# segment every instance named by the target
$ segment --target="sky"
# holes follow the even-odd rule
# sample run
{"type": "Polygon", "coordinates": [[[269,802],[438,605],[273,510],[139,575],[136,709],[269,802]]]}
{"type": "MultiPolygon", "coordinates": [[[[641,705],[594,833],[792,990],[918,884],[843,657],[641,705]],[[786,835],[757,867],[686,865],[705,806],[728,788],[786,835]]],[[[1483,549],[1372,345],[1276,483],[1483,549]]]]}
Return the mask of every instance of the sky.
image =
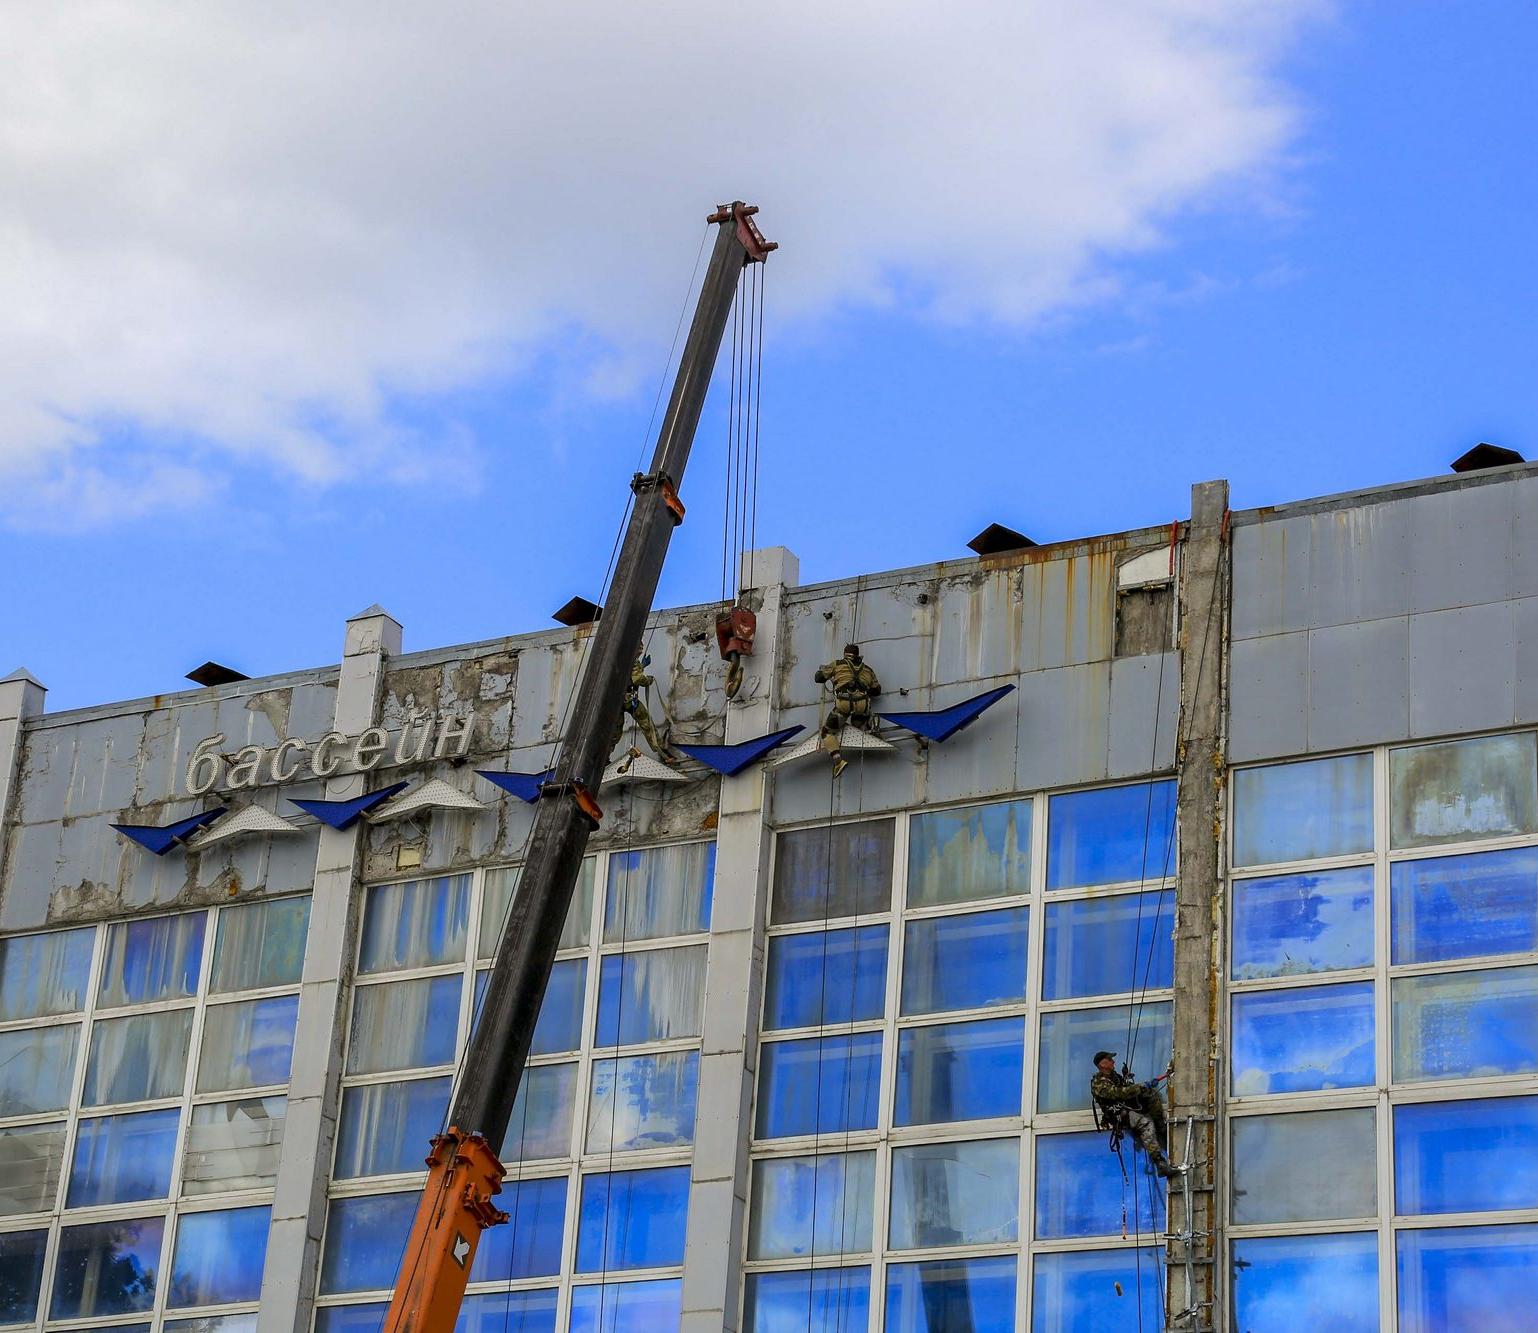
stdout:
{"type": "MultiPolygon", "coordinates": [[[[50,711],[164,692],[209,657],[256,676],[336,661],[346,618],[377,601],[402,622],[407,651],[538,630],[570,595],[597,596],[712,206],[748,198],[779,248],[766,267],[758,541],[795,550],[807,582],[961,556],[974,533],[999,520],[1045,543],[1186,517],[1192,483],[1227,477],[1237,509],[1436,474],[1479,439],[1538,456],[1538,255],[1531,51],[1538,48],[1538,9],[1520,0],[977,0],[972,4],[629,5],[173,3],[17,3],[0,13],[11,72],[0,92],[0,673],[23,665],[47,686],[50,711]]],[[[728,373],[723,359],[683,488],[690,518],[674,539],[659,606],[719,596],[728,373]]]]}

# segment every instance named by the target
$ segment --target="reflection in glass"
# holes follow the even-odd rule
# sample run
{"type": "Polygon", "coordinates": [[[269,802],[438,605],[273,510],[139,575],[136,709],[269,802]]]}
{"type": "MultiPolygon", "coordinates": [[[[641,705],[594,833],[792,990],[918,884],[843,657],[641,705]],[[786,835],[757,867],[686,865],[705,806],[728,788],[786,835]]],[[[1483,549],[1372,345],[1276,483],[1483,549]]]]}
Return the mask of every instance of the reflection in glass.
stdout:
{"type": "Polygon", "coordinates": [[[646,951],[602,958],[595,1045],[603,1047],[698,1036],[701,1030],[707,948],[704,944],[680,948],[646,951]]]}
{"type": "Polygon", "coordinates": [[[1538,1097],[1531,1096],[1400,1105],[1394,1109],[1395,1211],[1400,1215],[1490,1211],[1532,1207],[1538,1199],[1538,1097]]]}
{"type": "Polygon", "coordinates": [[[1038,1111],[1055,1112],[1090,1108],[1089,1083],[1094,1071],[1091,1057],[1097,1049],[1113,1050],[1145,1078],[1161,1074],[1169,1063],[1171,1048],[1171,1004],[1166,1001],[1145,1003],[1137,1016],[1126,1006],[1042,1013],[1039,1061],[1038,1111]]]}
{"type": "Polygon", "coordinates": [[[592,1272],[682,1264],[684,1250],[690,1168],[684,1166],[653,1170],[628,1171],[586,1176],[582,1179],[576,1262],[577,1272],[592,1272]]]}
{"type": "Polygon", "coordinates": [[[452,1061],[458,1026],[461,978],[458,974],[357,987],[347,1055],[347,1073],[367,1073],[446,1064],[452,1061]]]}
{"type": "Polygon", "coordinates": [[[49,1315],[53,1320],[129,1314],[149,1310],[153,1304],[164,1224],[162,1216],[70,1226],[61,1228],[49,1315]]]}
{"type": "Polygon", "coordinates": [[[873,1151],[760,1160],[754,1164],[749,1256],[756,1259],[776,1259],[866,1252],[871,1248],[875,1158],[873,1151]]]}
{"type": "Polygon", "coordinates": [[[498,1155],[504,1163],[565,1156],[570,1152],[574,1111],[577,1064],[573,1063],[531,1066],[526,1069],[514,1102],[507,1132],[498,1155]]]}
{"type": "Polygon", "coordinates": [[[173,1307],[229,1304],[256,1300],[259,1295],[271,1213],[270,1205],[181,1215],[178,1219],[168,1304],[173,1307]]]}
{"type": "Polygon", "coordinates": [[[1293,975],[1370,966],[1374,959],[1373,929],[1374,867],[1365,866],[1234,881],[1232,887],[1233,919],[1233,978],[1244,979],[1293,975]]]}
{"type": "Polygon", "coordinates": [[[1403,1230],[1396,1234],[1399,1333],[1523,1333],[1532,1327],[1533,1286],[1538,1277],[1538,1224],[1403,1230]]]}
{"type": "Polygon", "coordinates": [[[1162,1250],[1143,1248],[1039,1253],[1033,1260],[1032,1311],[1031,1333],[1101,1333],[1108,1329],[1126,1329],[1141,1326],[1155,1331],[1164,1325],[1162,1250]]]}
{"type": "Polygon", "coordinates": [[[450,1091],[449,1077],[356,1086],[344,1089],[337,1135],[335,1178],[341,1179],[419,1171],[424,1167],[425,1146],[443,1127],[450,1091]]]}
{"type": "MultiPolygon", "coordinates": [[[[522,867],[507,867],[487,871],[484,879],[481,921],[478,946],[478,959],[485,960],[493,957],[500,939],[505,916],[522,867]]],[[[593,904],[596,857],[589,856],[582,861],[578,880],[558,945],[561,950],[585,947],[589,941],[593,904]]]]}
{"type": "MultiPolygon", "coordinates": [[[[1104,1133],[1042,1134],[1036,1137],[1035,1234],[1037,1239],[1114,1235],[1121,1233],[1126,1196],[1119,1157],[1108,1151],[1104,1133]]],[[[1129,1208],[1126,1225],[1139,1231],[1157,1231],[1155,1201],[1163,1201],[1159,1190],[1150,1180],[1135,1191],[1136,1217],[1129,1208]]],[[[1122,1160],[1128,1173],[1153,1174],[1130,1138],[1123,1141],[1122,1160]]]]}
{"type": "Polygon", "coordinates": [[[73,1084],[75,1057],[80,1028],[77,1023],[36,1029],[0,1032],[0,1117],[27,1115],[65,1109],[69,1103],[73,1084]]]}
{"type": "Polygon", "coordinates": [[[232,1090],[287,1083],[289,1077],[299,1000],[298,995],[291,995],[209,1006],[206,1010],[196,1088],[200,1092],[232,1090]]]}
{"type": "Polygon", "coordinates": [[[1011,1257],[892,1264],[886,1272],[886,1329],[891,1333],[955,1333],[955,1329],[978,1333],[1014,1333],[1016,1260],[1011,1257]]]}
{"type": "Polygon", "coordinates": [[[748,1274],[743,1333],[804,1333],[809,1327],[817,1333],[868,1333],[870,1269],[857,1267],[748,1274]]]}
{"type": "Polygon", "coordinates": [[[189,1008],[128,1016],[93,1023],[83,1102],[89,1106],[180,1096],[183,1092],[193,1013],[189,1008]]]}
{"type": "Polygon", "coordinates": [[[605,943],[615,943],[705,932],[709,927],[716,852],[715,842],[665,846],[611,853],[605,904],[605,943]]]}
{"type": "Polygon", "coordinates": [[[1538,753],[1533,732],[1408,747],[1390,751],[1390,819],[1392,848],[1404,848],[1538,831],[1538,753]]]}
{"type": "Polygon", "coordinates": [[[879,1097],[882,1038],[880,1031],[854,1034],[769,1043],[761,1045],[756,1134],[763,1139],[874,1128],[879,1097]]]}
{"type": "Polygon", "coordinates": [[[893,1149],[889,1248],[900,1250],[1016,1241],[1019,1231],[1019,1142],[1017,1138],[957,1143],[938,1143],[893,1149]]]}
{"type": "Polygon", "coordinates": [[[220,910],[209,989],[212,994],[296,984],[301,980],[311,901],[308,895],[253,902],[220,910]]]}
{"type": "Polygon", "coordinates": [[[776,842],[771,921],[777,924],[845,917],[889,911],[891,904],[894,821],[889,818],[780,832],[776,842]]]}
{"type": "Polygon", "coordinates": [[[320,1280],[320,1292],[326,1294],[394,1288],[400,1257],[407,1242],[419,1195],[413,1192],[336,1199],[330,1202],[320,1280]]]}
{"type": "Polygon", "coordinates": [[[1020,1115],[1024,1054],[1024,1018],[1006,1018],[903,1029],[899,1034],[897,1083],[894,1122],[899,1125],[935,1123],[1020,1115]]]}
{"type": "Polygon", "coordinates": [[[440,878],[374,886],[367,890],[360,946],[358,973],[364,975],[463,961],[468,927],[470,875],[463,874],[440,878]]]}
{"type": "Polygon", "coordinates": [[[1234,865],[1245,866],[1346,855],[1373,850],[1372,785],[1372,755],[1364,753],[1234,771],[1234,865]]]}
{"type": "Polygon", "coordinates": [[[505,1182],[495,1204],[510,1215],[510,1222],[482,1232],[468,1281],[502,1281],[555,1275],[560,1272],[568,1178],[560,1177],[505,1182]]]}
{"type": "Polygon", "coordinates": [[[63,1121],[0,1128],[0,1217],[47,1210],[52,1207],[62,1169],[65,1129],[63,1121]]]}
{"type": "Polygon", "coordinates": [[[192,1110],[184,1151],[182,1192],[187,1195],[270,1187],[275,1181],[286,1119],[287,1099],[282,1094],[195,1106],[192,1110]]]}
{"type": "Polygon", "coordinates": [[[927,918],[908,922],[905,929],[901,1006],[903,1015],[985,1007],[1019,1001],[1025,997],[1029,909],[1023,906],[997,911],[927,918]]]}
{"type": "Polygon", "coordinates": [[[1289,1236],[1232,1241],[1234,1327],[1250,1333],[1294,1333],[1307,1329],[1328,1330],[1332,1333],[1379,1333],[1377,1232],[1319,1236],[1289,1236]]]}
{"type": "Polygon", "coordinates": [[[174,1109],[82,1119],[78,1128],[67,1198],[68,1207],[81,1207],[167,1197],[169,1190],[181,1112],[174,1109]]]}
{"type": "Polygon", "coordinates": [[[325,1306],[316,1307],[315,1315],[315,1333],[379,1333],[388,1310],[388,1305],[384,1303],[325,1306]]]}
{"type": "Polygon", "coordinates": [[[764,1029],[771,1030],[850,1022],[881,1017],[884,1010],[888,927],[883,924],[837,930],[770,937],[768,944],[764,1029]]]}
{"type": "Polygon", "coordinates": [[[548,1288],[508,1292],[493,1292],[470,1295],[464,1299],[454,1333],[555,1333],[558,1291],[548,1288]]]}
{"type": "Polygon", "coordinates": [[[580,1048],[587,965],[585,958],[556,962],[551,971],[532,1039],[530,1054],[535,1056],[575,1050],[580,1048]]]}
{"type": "Polygon", "coordinates": [[[1401,1082],[1466,1077],[1486,1077],[1538,1070],[1538,967],[1530,966],[1395,978],[1392,983],[1394,1039],[1394,1079],[1401,1082]]]}
{"type": "Polygon", "coordinates": [[[1232,1093],[1239,1096],[1371,1085],[1375,1079],[1373,988],[1371,981],[1238,994],[1233,997],[1232,1093]]]}
{"type": "Polygon", "coordinates": [[[1174,895],[1172,891],[1049,902],[1046,907],[1043,970],[1043,999],[1060,999],[1167,988],[1172,984],[1174,895]]]}
{"type": "Polygon", "coordinates": [[[1428,962],[1538,950],[1538,847],[1525,847],[1478,854],[1397,862],[1391,867],[1392,959],[1394,963],[1428,962]]]}
{"type": "MultiPolygon", "coordinates": [[[[165,1320],[162,1326],[163,1333],[255,1333],[258,1321],[257,1313],[253,1311],[248,1313],[198,1316],[165,1320]]],[[[93,1330],[93,1333],[132,1333],[127,1329],[93,1330]]]]}
{"type": "Polygon", "coordinates": [[[0,939],[0,1022],[74,1012],[83,1009],[95,930],[91,927],[0,939]]]}
{"type": "Polygon", "coordinates": [[[638,1282],[606,1282],[600,1285],[578,1285],[573,1288],[569,1333],[676,1333],[681,1320],[681,1278],[638,1282]]]}
{"type": "Polygon", "coordinates": [[[98,994],[99,1005],[105,1007],[190,997],[197,993],[206,919],[204,911],[141,920],[112,923],[108,928],[105,959],[98,994]]]}
{"type": "Polygon", "coordinates": [[[1237,1224],[1274,1223],[1377,1216],[1375,1118],[1371,1107],[1275,1115],[1235,1117],[1230,1121],[1232,1147],[1231,1220],[1237,1224]]]}
{"type": "Polygon", "coordinates": [[[34,1323],[40,1301],[44,1260],[48,1238],[47,1230],[0,1232],[0,1325],[34,1323]]]}
{"type": "Polygon", "coordinates": [[[1047,888],[1052,889],[1157,879],[1175,873],[1174,838],[1175,783],[1170,780],[1063,794],[1049,799],[1047,888]]]}
{"type": "Polygon", "coordinates": [[[689,1051],[595,1060],[587,1132],[588,1152],[622,1151],[691,1144],[693,1140],[698,1081],[699,1052],[689,1051]]]}
{"type": "Polygon", "coordinates": [[[938,906],[1029,892],[1031,800],[1024,800],[916,814],[910,822],[907,895],[909,907],[938,906]]]}

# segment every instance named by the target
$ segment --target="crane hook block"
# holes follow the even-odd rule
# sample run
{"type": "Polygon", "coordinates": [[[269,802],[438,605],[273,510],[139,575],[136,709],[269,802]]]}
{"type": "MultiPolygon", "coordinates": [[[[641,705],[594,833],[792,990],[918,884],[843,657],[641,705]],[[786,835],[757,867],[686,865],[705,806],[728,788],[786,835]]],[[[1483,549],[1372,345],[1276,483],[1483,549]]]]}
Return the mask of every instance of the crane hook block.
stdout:
{"type": "Polygon", "coordinates": [[[734,606],[729,611],[719,615],[716,621],[716,633],[720,654],[723,660],[733,661],[733,654],[740,656],[752,655],[756,631],[756,615],[746,607],[734,606]]]}
{"type": "Polygon", "coordinates": [[[757,206],[736,201],[721,205],[705,220],[714,224],[735,222],[737,237],[745,253],[744,263],[764,262],[769,252],[778,248],[778,243],[767,241],[751,218],[760,211],[757,206]]]}

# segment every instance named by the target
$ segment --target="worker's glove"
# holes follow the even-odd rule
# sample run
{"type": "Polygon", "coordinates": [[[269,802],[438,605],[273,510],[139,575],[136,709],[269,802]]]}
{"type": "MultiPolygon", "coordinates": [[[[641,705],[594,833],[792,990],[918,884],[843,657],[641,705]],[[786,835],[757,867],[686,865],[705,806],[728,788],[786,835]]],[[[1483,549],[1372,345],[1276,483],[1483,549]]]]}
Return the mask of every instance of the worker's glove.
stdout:
{"type": "Polygon", "coordinates": [[[1142,1089],[1149,1092],[1157,1092],[1158,1088],[1158,1079],[1153,1079],[1140,1084],[1142,1089]]]}

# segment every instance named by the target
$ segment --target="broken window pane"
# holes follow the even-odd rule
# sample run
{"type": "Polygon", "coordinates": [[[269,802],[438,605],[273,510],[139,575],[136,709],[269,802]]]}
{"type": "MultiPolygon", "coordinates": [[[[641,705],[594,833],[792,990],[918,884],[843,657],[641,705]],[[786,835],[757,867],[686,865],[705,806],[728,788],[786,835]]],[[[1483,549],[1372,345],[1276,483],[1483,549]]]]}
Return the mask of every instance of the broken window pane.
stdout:
{"type": "Polygon", "coordinates": [[[1523,733],[1403,748],[1390,751],[1390,799],[1391,847],[1402,848],[1538,831],[1538,754],[1533,733],[1523,733]]]}
{"type": "Polygon", "coordinates": [[[49,1318],[54,1320],[130,1314],[148,1310],[153,1306],[164,1227],[164,1217],[119,1220],[61,1228],[49,1318]]]}
{"type": "Polygon", "coordinates": [[[1332,1333],[1379,1333],[1377,1232],[1317,1236],[1288,1236],[1232,1241],[1234,1327],[1249,1333],[1294,1333],[1307,1329],[1328,1330],[1332,1333]]]}
{"type": "Polygon", "coordinates": [[[906,1015],[988,1007],[1025,999],[1029,909],[1023,906],[1003,910],[920,919],[906,923],[904,944],[901,1012],[906,1015]]]}
{"type": "MultiPolygon", "coordinates": [[[[182,1193],[192,1195],[271,1187],[275,1181],[286,1119],[287,1099],[278,1094],[193,1107],[184,1150],[182,1193]]],[[[423,1139],[414,1146],[419,1158],[423,1139]]]]}
{"type": "Polygon", "coordinates": [[[1042,1013],[1039,1057],[1038,1110],[1043,1113],[1090,1109],[1089,1082],[1095,1071],[1091,1058],[1098,1048],[1118,1052],[1118,1064],[1125,1059],[1144,1080],[1163,1073],[1171,1056],[1171,1005],[1169,1001],[1147,1002],[1138,1011],[1125,1005],[1079,1010],[1042,1013]]]}
{"type": "MultiPolygon", "coordinates": [[[[1127,1201],[1119,1158],[1107,1150],[1106,1136],[1099,1132],[1038,1135],[1036,1139],[1035,1235],[1037,1239],[1116,1235],[1123,1229],[1122,1208],[1127,1201]]],[[[1162,1229],[1162,1222],[1155,1219],[1158,1190],[1148,1187],[1137,1190],[1135,1217],[1130,1209],[1125,1224],[1132,1229],[1153,1232],[1162,1229]]],[[[1146,1173],[1146,1164],[1130,1135],[1123,1141],[1122,1156],[1127,1173],[1146,1173]]]]}
{"type": "MultiPolygon", "coordinates": [[[[522,867],[507,867],[488,871],[485,876],[478,953],[480,960],[492,958],[501,936],[504,919],[522,867]]],[[[596,857],[584,857],[558,946],[562,950],[584,947],[589,943],[593,903],[596,857]]]]}
{"type": "Polygon", "coordinates": [[[1054,889],[1157,879],[1175,872],[1174,835],[1175,783],[1169,780],[1070,793],[1050,798],[1049,810],[1047,889],[1054,889]]]}
{"type": "Polygon", "coordinates": [[[283,996],[209,1006],[206,1011],[197,1080],[198,1092],[219,1091],[283,1084],[288,1081],[300,998],[296,995],[283,996]]]}
{"type": "Polygon", "coordinates": [[[1247,866],[1371,852],[1374,844],[1372,804],[1372,754],[1355,754],[1234,771],[1234,865],[1247,866]]]}
{"type": "Polygon", "coordinates": [[[419,1197],[418,1191],[335,1199],[329,1206],[320,1281],[321,1294],[392,1289],[396,1280],[401,1256],[407,1242],[419,1197]]]}
{"type": "Polygon", "coordinates": [[[1400,1230],[1396,1235],[1399,1333],[1487,1333],[1502,1329],[1518,1329],[1530,1325],[1534,1285],[1538,1280],[1538,1224],[1400,1230]]]}
{"type": "Polygon", "coordinates": [[[893,1333],[954,1333],[957,1329],[974,1333],[1014,1333],[1016,1261],[1013,1257],[961,1259],[889,1265],[886,1272],[886,1328],[893,1333]]]}
{"type": "Polygon", "coordinates": [[[346,1073],[369,1073],[445,1064],[452,1061],[457,1032],[462,978],[458,974],[357,987],[354,993],[354,1010],[349,1038],[346,1073]]]}
{"type": "Polygon", "coordinates": [[[1241,1096],[1370,1085],[1375,1081],[1373,983],[1361,982],[1238,994],[1233,997],[1232,1093],[1241,1096]]]}
{"type": "Polygon", "coordinates": [[[1236,881],[1232,885],[1233,921],[1233,978],[1242,979],[1295,975],[1370,966],[1374,959],[1373,925],[1374,871],[1370,865],[1236,881]]]}
{"type": "Polygon", "coordinates": [[[839,930],[770,937],[768,944],[764,1029],[771,1030],[841,1023],[881,1017],[884,1010],[888,927],[883,924],[839,930]]]}
{"type": "Polygon", "coordinates": [[[1033,1260],[1032,1309],[1031,1333],[1103,1333],[1110,1329],[1158,1329],[1164,1324],[1164,1255],[1161,1249],[1141,1248],[1038,1253],[1033,1260]]]}
{"type": "Polygon", "coordinates": [[[603,958],[601,965],[597,1025],[595,1044],[599,1046],[625,1045],[698,1036],[701,1030],[707,949],[704,944],[673,949],[651,950],[603,958]]]}
{"type": "Polygon", "coordinates": [[[177,1109],[82,1119],[79,1123],[67,1199],[68,1207],[82,1207],[167,1197],[169,1191],[181,1113],[177,1109]]]}
{"type": "Polygon", "coordinates": [[[0,1232],[0,1325],[29,1324],[35,1321],[40,1300],[44,1260],[48,1238],[47,1230],[0,1232]]]}
{"type": "Polygon", "coordinates": [[[1395,1195],[1396,1213],[1403,1215],[1488,1211],[1530,1207],[1538,1196],[1538,1097],[1529,1096],[1401,1105],[1394,1110],[1395,1195]]]}
{"type": "Polygon", "coordinates": [[[653,1170],[625,1171],[585,1176],[582,1181],[576,1260],[576,1270],[584,1273],[682,1264],[684,1251],[690,1171],[687,1165],[653,1170]]]}
{"type": "Polygon", "coordinates": [[[1230,1121],[1232,1151],[1231,1218],[1235,1224],[1274,1223],[1376,1216],[1376,1145],[1374,1112],[1370,1107],[1276,1115],[1235,1117],[1230,1121]]]}
{"type": "Polygon", "coordinates": [[[1391,867],[1393,963],[1428,962],[1538,950],[1538,848],[1526,847],[1486,853],[1398,862],[1391,867]]]}
{"type": "Polygon", "coordinates": [[[698,1083],[698,1051],[672,1052],[594,1061],[587,1133],[588,1152],[627,1151],[689,1144],[693,1142],[698,1083]]]}
{"type": "Polygon", "coordinates": [[[450,1091],[449,1078],[432,1078],[350,1087],[344,1090],[337,1139],[335,1179],[422,1171],[428,1142],[443,1129],[450,1091]]]}
{"type": "Polygon", "coordinates": [[[1025,800],[918,814],[910,821],[907,896],[909,907],[937,906],[1029,892],[1031,801],[1025,800]]]}
{"type": "Polygon", "coordinates": [[[893,1120],[897,1125],[928,1124],[1020,1115],[1024,1049],[1024,1018],[1004,1018],[978,1022],[954,1023],[902,1029],[899,1034],[897,1084],[893,1120]]]}
{"type": "Polygon", "coordinates": [[[98,994],[98,1002],[104,1007],[189,997],[196,994],[201,965],[206,913],[197,912],[143,920],[113,923],[108,929],[105,959],[98,994]]]}
{"type": "Polygon", "coordinates": [[[749,1256],[756,1259],[779,1259],[865,1252],[871,1249],[875,1159],[874,1152],[766,1159],[754,1164],[749,1256]]]}
{"type": "Polygon", "coordinates": [[[1529,966],[1396,978],[1392,983],[1395,1080],[1401,1082],[1513,1074],[1538,1070],[1538,967],[1529,966]]]}
{"type": "Polygon", "coordinates": [[[709,929],[716,850],[714,841],[611,853],[605,904],[605,943],[632,941],[704,932],[709,929]]]}
{"type": "Polygon", "coordinates": [[[189,1008],[97,1021],[92,1028],[83,1102],[89,1106],[163,1098],[182,1095],[193,1014],[189,1008]]]}
{"type": "Polygon", "coordinates": [[[74,1012],[83,1009],[95,931],[92,927],[0,939],[0,1022],[74,1012]]]}
{"type": "Polygon", "coordinates": [[[209,986],[210,994],[296,984],[301,980],[311,902],[308,896],[261,901],[222,909],[218,917],[216,943],[209,986]]]}
{"type": "Polygon", "coordinates": [[[509,1126],[498,1154],[505,1163],[565,1156],[570,1152],[574,1113],[577,1064],[571,1063],[531,1066],[526,1069],[513,1106],[509,1126]]]}
{"type": "Polygon", "coordinates": [[[763,1139],[874,1128],[880,1089],[882,1033],[866,1032],[847,1035],[765,1043],[760,1048],[759,1093],[756,1118],[756,1134],[763,1139]]]}
{"type": "Polygon", "coordinates": [[[80,1030],[77,1023],[43,1028],[0,1032],[0,1117],[20,1116],[65,1109],[69,1104],[73,1082],[76,1051],[80,1030]]]}
{"type": "Polygon", "coordinates": [[[568,1177],[562,1176],[505,1182],[496,1204],[511,1216],[508,1222],[482,1232],[469,1277],[470,1282],[512,1280],[556,1275],[560,1272],[568,1177]]]}
{"type": "Polygon", "coordinates": [[[680,1326],[682,1298],[681,1278],[659,1280],[573,1285],[570,1333],[674,1333],[680,1326]]]}
{"type": "Polygon", "coordinates": [[[65,1122],[50,1123],[0,1128],[0,1217],[52,1209],[62,1169],[65,1133],[65,1122]]]}
{"type": "Polygon", "coordinates": [[[270,1205],[185,1214],[178,1219],[168,1302],[173,1307],[229,1304],[256,1300],[259,1295],[271,1213],[270,1205]]]}
{"type": "Polygon", "coordinates": [[[361,935],[358,973],[364,975],[463,961],[467,934],[470,893],[470,875],[463,875],[374,886],[367,891],[361,935]]]}
{"type": "Polygon", "coordinates": [[[809,1327],[817,1333],[868,1333],[870,1269],[864,1266],[755,1273],[747,1275],[744,1333],[787,1333],[809,1327]]]}
{"type": "Polygon", "coordinates": [[[1174,896],[1172,891],[1048,902],[1046,907],[1043,970],[1043,998],[1050,1000],[1166,988],[1172,984],[1174,896]]]}
{"type": "Polygon", "coordinates": [[[891,902],[894,821],[890,818],[786,831],[777,837],[771,915],[774,925],[889,911],[891,902]]]}
{"type": "Polygon", "coordinates": [[[1007,1139],[893,1148],[889,1248],[897,1250],[1012,1242],[1019,1237],[1019,1139],[1007,1139]]]}

